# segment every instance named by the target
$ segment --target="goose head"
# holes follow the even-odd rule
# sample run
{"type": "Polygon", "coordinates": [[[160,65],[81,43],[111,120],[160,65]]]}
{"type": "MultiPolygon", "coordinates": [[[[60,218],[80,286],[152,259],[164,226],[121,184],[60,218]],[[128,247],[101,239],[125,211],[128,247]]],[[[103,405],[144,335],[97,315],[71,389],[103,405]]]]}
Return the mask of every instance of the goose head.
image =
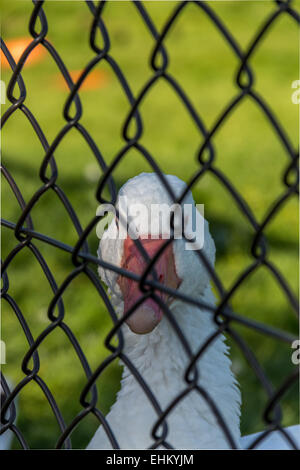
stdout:
{"type": "MultiPolygon", "coordinates": [[[[149,262],[169,237],[170,217],[170,209],[174,202],[164,185],[155,173],[142,173],[126,182],[119,191],[116,207],[118,211],[118,216],[114,217],[103,235],[99,245],[98,254],[99,258],[114,265],[125,269],[136,275],[141,276],[144,272],[149,262]],[[127,213],[127,228],[121,225],[127,213]],[[135,243],[134,239],[138,239],[142,249],[135,243]]],[[[149,274],[149,278],[156,276],[155,280],[165,286],[193,296],[203,295],[209,284],[210,277],[207,269],[195,252],[194,248],[201,248],[207,260],[213,267],[215,258],[215,246],[209,231],[208,223],[197,209],[192,194],[188,191],[181,204],[183,218],[178,212],[174,220],[175,239],[164,249],[154,266],[154,273],[149,274]],[[181,223],[184,228],[184,233],[191,242],[179,236],[181,232],[181,223]]],[[[136,281],[100,266],[99,273],[101,278],[107,286],[114,306],[119,314],[123,315],[139,301],[143,295],[136,281]]],[[[127,318],[126,323],[132,332],[138,334],[148,334],[158,327],[164,315],[163,311],[158,303],[148,296],[127,318]]],[[[176,176],[170,175],[164,175],[176,198],[180,197],[186,188],[186,184],[176,176]]],[[[156,290],[156,295],[170,307],[175,299],[163,291],[156,290]]]]}

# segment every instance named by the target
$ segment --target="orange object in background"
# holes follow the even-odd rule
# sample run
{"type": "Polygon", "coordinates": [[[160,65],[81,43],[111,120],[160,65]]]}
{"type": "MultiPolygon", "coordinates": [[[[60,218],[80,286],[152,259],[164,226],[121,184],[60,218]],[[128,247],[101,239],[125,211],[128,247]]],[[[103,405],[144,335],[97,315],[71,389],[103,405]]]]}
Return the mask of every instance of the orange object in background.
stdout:
{"type": "MultiPolygon", "coordinates": [[[[31,37],[18,38],[5,41],[5,43],[16,63],[17,63],[22,54],[29,44],[31,43],[32,39],[31,37]]],[[[44,56],[46,52],[43,46],[39,44],[39,45],[34,48],[30,53],[24,64],[29,65],[39,62],[44,56]]],[[[8,69],[10,67],[5,55],[1,49],[1,67],[8,69]]]]}
{"type": "MultiPolygon", "coordinates": [[[[98,89],[104,87],[108,83],[109,79],[107,72],[101,70],[95,69],[90,72],[85,79],[80,87],[79,91],[82,90],[91,90],[98,89]]],[[[60,73],[57,79],[57,81],[59,88],[69,90],[69,89],[64,79],[60,73]]],[[[69,71],[69,73],[74,83],[76,83],[82,72],[82,70],[69,71]]]]}

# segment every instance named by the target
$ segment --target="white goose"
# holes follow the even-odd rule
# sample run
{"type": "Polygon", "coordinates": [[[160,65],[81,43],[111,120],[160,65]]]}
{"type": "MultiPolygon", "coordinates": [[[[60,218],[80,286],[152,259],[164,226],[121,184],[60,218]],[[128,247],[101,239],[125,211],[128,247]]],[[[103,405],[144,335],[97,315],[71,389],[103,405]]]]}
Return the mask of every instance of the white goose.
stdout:
{"type": "MultiPolygon", "coordinates": [[[[170,403],[186,386],[183,376],[189,362],[187,355],[173,328],[156,303],[149,298],[134,312],[122,327],[125,342],[124,351],[140,373],[153,392],[161,408],[165,409],[170,403]]],[[[144,392],[125,365],[117,399],[106,418],[113,430],[121,449],[145,449],[153,444],[151,431],[157,419],[157,415],[144,392]]],[[[232,372],[225,337],[221,334],[199,359],[199,383],[207,391],[218,407],[238,447],[244,447],[252,442],[251,436],[243,445],[240,436],[240,413],[241,397],[237,382],[232,372]]],[[[229,449],[228,442],[211,409],[203,398],[193,390],[167,416],[168,430],[167,441],[176,449],[229,449]]],[[[155,266],[156,273],[164,284],[201,300],[208,304],[214,304],[215,300],[210,285],[210,277],[195,252],[186,250],[184,240],[176,239],[165,251],[155,266]]],[[[175,299],[169,299],[163,294],[157,294],[170,305],[171,311],[189,342],[192,352],[196,352],[199,348],[216,329],[211,312],[187,304],[175,299]]],[[[140,275],[145,268],[145,260],[129,237],[125,240],[116,238],[119,228],[114,218],[100,241],[98,256],[105,261],[121,266],[140,275]]],[[[117,206],[120,210],[120,196],[125,196],[129,208],[131,204],[142,203],[150,210],[150,204],[166,204],[165,208],[173,203],[156,174],[143,173],[127,182],[120,190],[117,206]]],[[[137,283],[100,267],[99,274],[107,286],[111,300],[119,316],[123,315],[141,296],[137,283]]],[[[151,258],[163,241],[152,236],[162,235],[158,219],[151,226],[151,231],[142,234],[143,214],[134,224],[139,231],[141,243],[151,258]]],[[[204,253],[213,266],[215,259],[215,246],[207,223],[197,210],[191,192],[184,198],[184,204],[192,204],[195,216],[204,222],[204,253]]],[[[99,426],[87,449],[111,449],[111,445],[102,426],[99,426]]],[[[186,186],[177,176],[165,175],[166,179],[177,197],[181,195],[186,186]]],[[[281,445],[285,446],[285,441],[281,439],[281,445]]]]}

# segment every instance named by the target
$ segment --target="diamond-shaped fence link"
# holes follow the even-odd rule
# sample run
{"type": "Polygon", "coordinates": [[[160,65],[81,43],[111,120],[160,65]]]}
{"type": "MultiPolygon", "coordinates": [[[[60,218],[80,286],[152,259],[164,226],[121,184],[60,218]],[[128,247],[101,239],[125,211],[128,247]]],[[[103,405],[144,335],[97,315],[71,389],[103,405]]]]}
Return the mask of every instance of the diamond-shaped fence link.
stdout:
{"type": "Polygon", "coordinates": [[[114,432],[98,407],[98,397],[95,382],[112,361],[119,358],[125,363],[148,397],[157,415],[157,424],[149,432],[153,438],[152,448],[163,447],[172,448],[168,438],[167,418],[179,401],[192,391],[197,391],[208,403],[231,448],[236,448],[236,444],[218,406],[203,387],[197,373],[196,364],[201,368],[201,357],[221,333],[226,332],[241,350],[267,395],[264,417],[266,429],[251,445],[252,449],[273,430],[279,430],[293,449],[297,447],[289,435],[283,428],[280,400],[298,379],[297,368],[290,377],[283,378],[282,387],[274,390],[258,361],[242,337],[232,328],[237,322],[253,330],[290,344],[295,339],[289,333],[244,317],[230,308],[230,300],[235,292],[252,273],[262,266],[268,269],[284,293],[292,309],[298,314],[298,303],[288,281],[269,259],[264,231],[288,199],[298,194],[298,150],[293,148],[286,131],[279,123],[266,101],[253,89],[254,75],[249,62],[252,55],[273,24],[283,15],[289,15],[293,21],[300,22],[300,17],[293,7],[292,1],[274,1],[274,11],[266,18],[260,30],[256,31],[248,50],[243,50],[208,2],[178,2],[159,33],[143,2],[132,2],[154,41],[150,62],[153,73],[138,95],[134,96],[127,78],[110,52],[110,33],[103,18],[106,2],[83,1],[91,14],[90,43],[93,56],[75,83],[58,52],[47,38],[48,30],[47,18],[43,9],[44,1],[33,1],[33,10],[28,24],[32,40],[16,64],[3,39],[0,44],[13,73],[7,88],[7,98],[11,104],[2,117],[2,127],[12,118],[17,110],[27,118],[44,151],[39,174],[40,186],[27,203],[12,174],[2,164],[1,169],[21,209],[19,220],[2,220],[2,225],[10,230],[16,244],[2,264],[2,298],[10,307],[22,328],[27,340],[28,348],[20,365],[25,377],[11,389],[2,374],[1,434],[9,430],[14,433],[22,448],[29,448],[25,437],[16,423],[15,401],[23,388],[33,381],[40,387],[54,414],[60,429],[56,447],[71,448],[71,435],[76,426],[89,414],[93,414],[104,427],[113,448],[119,448],[114,432]],[[115,204],[117,192],[112,172],[132,147],[149,163],[176,202],[180,202],[183,198],[176,199],[151,151],[139,142],[143,133],[143,123],[139,110],[140,105],[157,81],[166,81],[184,106],[197,127],[201,143],[197,156],[199,168],[188,183],[189,190],[207,173],[211,173],[230,194],[254,230],[251,251],[253,260],[228,291],[201,251],[197,253],[208,271],[220,298],[218,305],[213,307],[183,293],[164,286],[148,275],[165,248],[172,240],[168,240],[149,263],[145,273],[140,278],[121,268],[101,261],[89,249],[87,238],[101,218],[96,215],[84,229],[76,213],[58,181],[59,165],[55,159],[55,152],[63,139],[72,129],[76,130],[86,142],[100,167],[103,175],[97,189],[95,202],[115,204]],[[118,318],[104,288],[91,268],[91,264],[98,265],[138,281],[144,298],[150,296],[159,302],[191,360],[185,374],[185,389],[166,409],[162,409],[135,366],[123,352],[124,339],[120,328],[125,319],[118,318]],[[190,3],[193,3],[205,13],[240,62],[235,76],[237,95],[230,100],[211,128],[207,128],[190,99],[168,68],[169,60],[165,42],[170,29],[190,3]],[[284,189],[273,204],[262,222],[258,222],[244,198],[227,176],[218,167],[218,160],[214,147],[214,138],[221,126],[245,98],[252,100],[272,126],[276,137],[281,143],[287,160],[282,180],[284,189]],[[130,110],[122,128],[123,144],[111,164],[107,165],[98,147],[81,120],[84,111],[79,94],[80,89],[95,66],[104,61],[117,79],[130,105],[130,110]],[[115,326],[104,342],[111,355],[93,371],[82,348],[65,320],[65,310],[62,296],[75,278],[82,273],[86,275],[104,302],[115,326]],[[49,143],[37,120],[26,104],[27,91],[22,72],[25,61],[40,44],[56,63],[70,92],[63,109],[64,125],[53,141],[49,143]],[[82,368],[86,377],[86,384],[80,397],[81,411],[67,426],[57,402],[40,374],[39,346],[56,328],[61,329],[73,347],[78,359],[78,367],[82,368]],[[54,295],[48,307],[48,326],[34,339],[25,317],[10,292],[8,268],[13,259],[24,249],[28,249],[40,265],[54,295]],[[165,291],[185,302],[210,310],[218,327],[216,332],[194,355],[190,349],[189,344],[168,308],[155,293],[165,291]],[[78,235],[76,246],[70,246],[35,230],[31,213],[44,193],[54,191],[58,197],[57,203],[64,206],[78,235]],[[70,254],[74,267],[59,287],[56,283],[55,276],[36,244],[36,239],[70,254]],[[105,199],[103,195],[106,188],[110,190],[110,200],[105,199]],[[117,346],[111,339],[117,336],[117,346]]]}

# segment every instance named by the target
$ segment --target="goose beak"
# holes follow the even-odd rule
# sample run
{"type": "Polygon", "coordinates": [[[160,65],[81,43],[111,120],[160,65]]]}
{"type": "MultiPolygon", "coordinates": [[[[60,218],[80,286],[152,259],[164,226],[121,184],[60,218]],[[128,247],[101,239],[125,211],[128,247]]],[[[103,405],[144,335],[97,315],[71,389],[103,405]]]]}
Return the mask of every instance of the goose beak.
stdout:
{"type": "MultiPolygon", "coordinates": [[[[151,298],[147,298],[129,317],[126,322],[133,333],[140,334],[146,334],[152,331],[158,325],[162,318],[163,312],[158,304],[151,298]]],[[[179,286],[181,281],[177,276],[172,244],[169,244],[159,258],[155,265],[155,269],[158,281],[167,286],[175,289],[179,286]]],[[[137,275],[141,276],[146,268],[147,262],[137,246],[132,239],[128,237],[124,242],[124,249],[122,261],[122,268],[132,272],[137,275]]],[[[121,275],[118,281],[124,300],[124,315],[143,296],[138,283],[121,275]]],[[[139,239],[151,260],[161,246],[167,241],[163,239],[152,239],[147,237],[139,239]]],[[[165,303],[170,303],[170,296],[158,290],[155,294],[160,297],[165,303]]]]}

